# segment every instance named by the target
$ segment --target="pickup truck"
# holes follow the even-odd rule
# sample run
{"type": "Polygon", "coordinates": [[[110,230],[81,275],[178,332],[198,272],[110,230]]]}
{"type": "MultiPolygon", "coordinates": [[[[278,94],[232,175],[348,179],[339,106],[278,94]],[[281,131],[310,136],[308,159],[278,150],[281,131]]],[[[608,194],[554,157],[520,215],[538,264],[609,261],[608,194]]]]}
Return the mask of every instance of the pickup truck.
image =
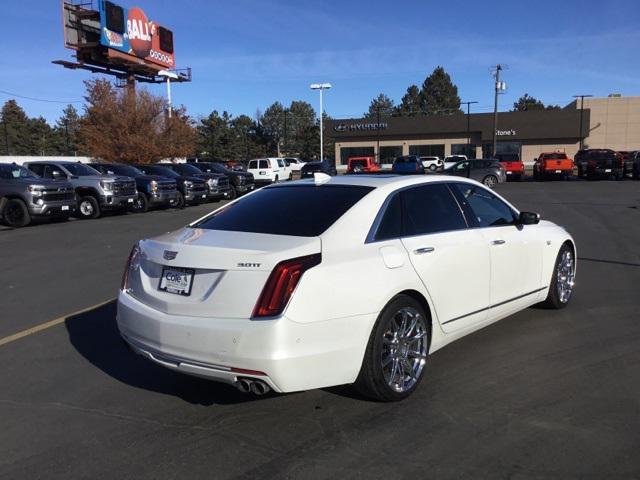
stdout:
{"type": "Polygon", "coordinates": [[[521,161],[518,154],[512,153],[498,153],[493,156],[501,163],[501,165],[504,167],[507,180],[521,181],[524,176],[525,167],[524,166],[524,162],[521,161]]]}
{"type": "Polygon", "coordinates": [[[617,152],[604,150],[591,151],[587,158],[586,173],[587,179],[592,180],[600,178],[614,178],[621,181],[624,177],[624,160],[617,152]]]}
{"type": "Polygon", "coordinates": [[[76,200],[73,186],[69,182],[55,181],[41,178],[25,168],[14,164],[0,164],[0,217],[5,224],[14,228],[27,226],[35,218],[52,218],[66,220],[76,210],[76,200]]]}
{"type": "Polygon", "coordinates": [[[347,172],[348,174],[355,173],[371,173],[378,172],[382,169],[379,164],[375,162],[375,158],[371,156],[362,156],[358,157],[348,157],[348,165],[347,172]]]}
{"type": "Polygon", "coordinates": [[[75,214],[82,219],[92,219],[99,218],[104,210],[115,210],[126,211],[131,210],[138,196],[135,182],[131,177],[114,175],[104,175],[87,165],[79,162],[61,161],[35,161],[23,163],[24,166],[41,177],[58,181],[65,180],[71,183],[74,187],[78,205],[75,214]]]}
{"type": "Polygon", "coordinates": [[[171,179],[164,176],[156,175],[149,175],[130,165],[98,163],[92,163],[91,166],[103,174],[120,175],[129,176],[135,180],[138,193],[138,197],[134,202],[132,210],[137,213],[142,213],[147,212],[150,207],[167,207],[178,206],[179,200],[179,194],[177,190],[177,183],[175,179],[171,179]]]}
{"type": "Polygon", "coordinates": [[[533,172],[534,179],[539,180],[543,180],[555,177],[567,180],[573,173],[573,167],[574,165],[572,159],[568,157],[566,153],[562,152],[544,152],[546,153],[541,153],[534,163],[533,172]]]}
{"type": "Polygon", "coordinates": [[[206,173],[215,173],[222,174],[228,177],[230,184],[229,186],[230,190],[227,198],[232,200],[240,196],[253,190],[255,187],[253,174],[247,172],[236,170],[231,170],[221,163],[213,162],[198,162],[189,164],[206,173]]]}

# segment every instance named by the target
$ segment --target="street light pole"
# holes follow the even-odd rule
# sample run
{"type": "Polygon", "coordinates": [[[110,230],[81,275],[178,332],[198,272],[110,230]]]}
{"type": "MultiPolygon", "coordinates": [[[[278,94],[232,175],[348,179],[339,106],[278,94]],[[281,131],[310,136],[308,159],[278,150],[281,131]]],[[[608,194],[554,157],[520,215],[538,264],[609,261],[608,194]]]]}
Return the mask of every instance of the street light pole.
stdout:
{"type": "Polygon", "coordinates": [[[584,146],[583,125],[583,114],[584,98],[587,97],[592,97],[594,96],[589,94],[587,95],[574,95],[573,98],[581,98],[580,111],[579,134],[579,150],[582,150],[584,146]]]}
{"type": "Polygon", "coordinates": [[[324,160],[323,155],[323,90],[331,88],[333,86],[329,83],[322,83],[320,84],[311,84],[310,87],[313,90],[319,90],[320,102],[320,161],[324,160]]]}
{"type": "Polygon", "coordinates": [[[493,143],[492,156],[495,157],[497,146],[498,105],[498,96],[501,88],[500,73],[504,67],[499,63],[495,68],[495,83],[494,102],[493,143]]]}
{"type": "Polygon", "coordinates": [[[172,108],[171,89],[170,85],[171,83],[171,79],[177,80],[179,76],[175,73],[167,70],[162,70],[158,72],[158,75],[166,78],[167,90],[168,117],[171,118],[172,116],[172,108]]]}
{"type": "Polygon", "coordinates": [[[479,103],[476,101],[468,101],[464,102],[461,102],[461,104],[466,104],[467,106],[467,155],[469,155],[470,137],[470,104],[474,104],[479,103]]]}

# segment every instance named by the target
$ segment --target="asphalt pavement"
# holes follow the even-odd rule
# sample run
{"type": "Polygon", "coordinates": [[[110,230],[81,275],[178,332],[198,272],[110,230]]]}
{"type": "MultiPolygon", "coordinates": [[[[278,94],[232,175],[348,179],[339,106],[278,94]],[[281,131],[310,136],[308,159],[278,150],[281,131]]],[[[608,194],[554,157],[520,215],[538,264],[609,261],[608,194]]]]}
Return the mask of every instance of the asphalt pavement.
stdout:
{"type": "Polygon", "coordinates": [[[136,240],[177,228],[215,208],[215,204],[179,210],[155,211],[142,215],[109,216],[98,220],[35,225],[19,230],[0,228],[0,479],[158,478],[492,478],[640,478],[640,182],[570,182],[532,182],[501,184],[497,190],[521,209],[535,211],[567,228],[576,238],[579,258],[576,289],[570,306],[559,312],[532,307],[456,342],[429,357],[424,381],[412,397],[398,404],[381,404],[362,399],[345,387],[262,397],[245,396],[233,388],[169,371],[127,351],[117,333],[113,302],[129,250],[136,240]],[[2,345],[1,339],[57,318],[60,323],[2,345]]]}

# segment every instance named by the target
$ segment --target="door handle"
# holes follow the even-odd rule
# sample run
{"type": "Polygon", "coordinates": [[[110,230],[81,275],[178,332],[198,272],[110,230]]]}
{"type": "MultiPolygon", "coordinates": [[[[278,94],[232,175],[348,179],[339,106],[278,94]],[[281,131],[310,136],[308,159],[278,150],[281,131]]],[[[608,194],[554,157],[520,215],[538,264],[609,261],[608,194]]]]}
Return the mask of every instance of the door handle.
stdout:
{"type": "Polygon", "coordinates": [[[417,255],[420,255],[433,252],[436,249],[433,247],[423,247],[415,250],[414,249],[414,253],[417,255]]]}
{"type": "Polygon", "coordinates": [[[495,240],[491,241],[491,245],[501,245],[506,243],[506,241],[504,240],[498,239],[500,240],[495,240]]]}

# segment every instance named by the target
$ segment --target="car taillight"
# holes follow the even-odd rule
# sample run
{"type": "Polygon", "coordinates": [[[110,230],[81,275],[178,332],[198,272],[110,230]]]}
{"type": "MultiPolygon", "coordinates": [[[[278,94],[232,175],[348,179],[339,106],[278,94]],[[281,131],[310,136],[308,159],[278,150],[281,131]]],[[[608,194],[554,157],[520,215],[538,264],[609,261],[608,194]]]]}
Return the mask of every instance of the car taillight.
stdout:
{"type": "Polygon", "coordinates": [[[278,316],[283,311],[304,272],[321,263],[321,253],[299,257],[283,261],[277,264],[271,273],[254,308],[252,316],[253,318],[278,316]]]}
{"type": "Polygon", "coordinates": [[[129,272],[132,265],[133,264],[138,261],[138,258],[140,254],[140,249],[137,243],[132,249],[128,257],[123,274],[122,279],[121,286],[121,290],[125,291],[128,288],[129,272]]]}

